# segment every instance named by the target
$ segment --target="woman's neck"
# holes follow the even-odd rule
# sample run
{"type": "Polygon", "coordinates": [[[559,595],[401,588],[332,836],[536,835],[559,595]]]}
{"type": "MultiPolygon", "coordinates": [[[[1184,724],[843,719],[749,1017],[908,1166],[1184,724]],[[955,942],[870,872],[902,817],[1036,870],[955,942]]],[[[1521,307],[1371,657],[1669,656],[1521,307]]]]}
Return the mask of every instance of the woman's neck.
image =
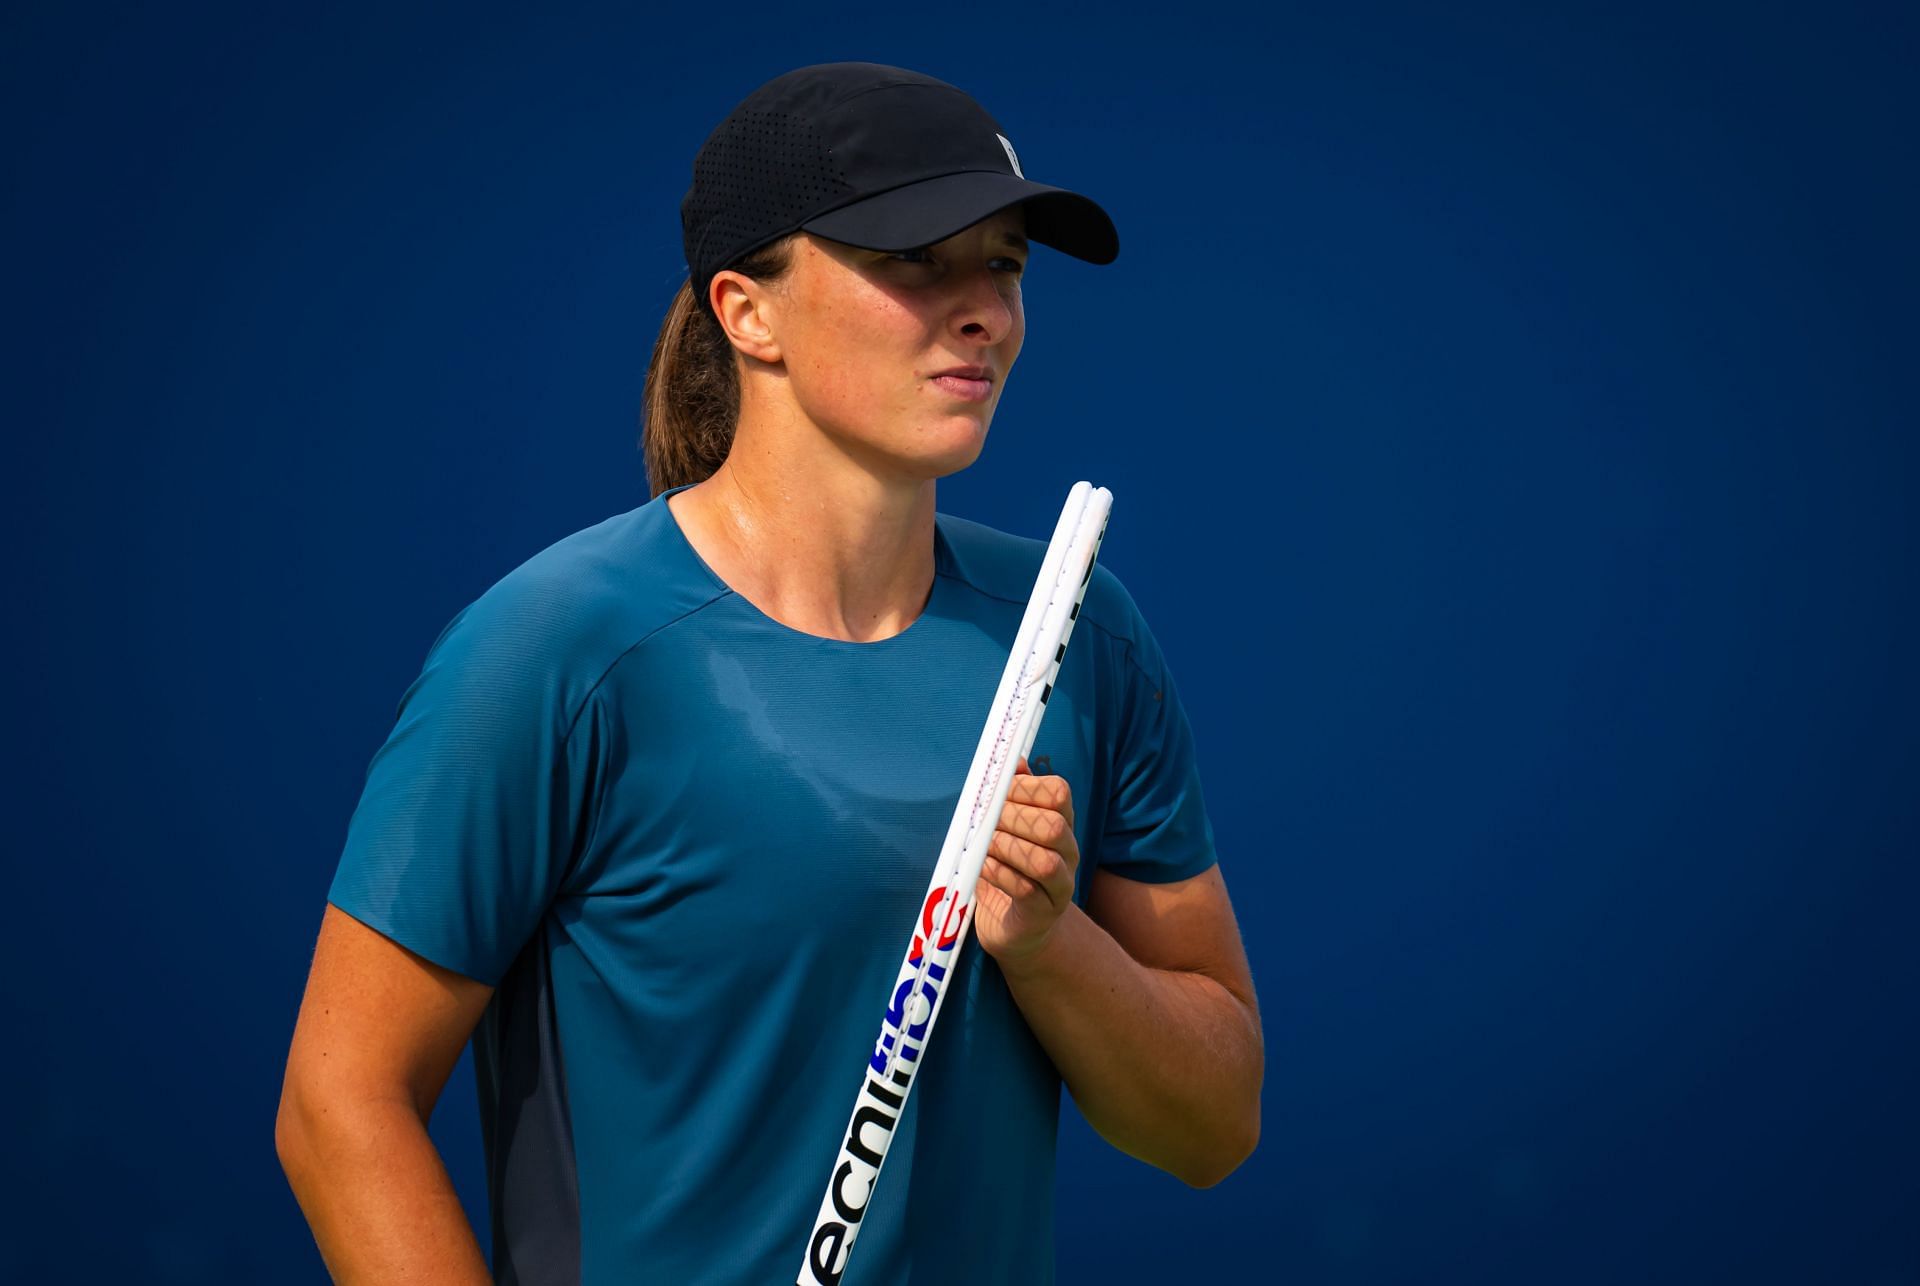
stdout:
{"type": "Polygon", "coordinates": [[[873,642],[904,632],[922,612],[933,585],[935,480],[890,478],[832,446],[824,437],[811,438],[823,449],[807,452],[766,450],[751,432],[736,438],[728,459],[712,477],[671,497],[668,502],[688,541],[720,578],[768,616],[800,632],[849,641],[873,642]]]}

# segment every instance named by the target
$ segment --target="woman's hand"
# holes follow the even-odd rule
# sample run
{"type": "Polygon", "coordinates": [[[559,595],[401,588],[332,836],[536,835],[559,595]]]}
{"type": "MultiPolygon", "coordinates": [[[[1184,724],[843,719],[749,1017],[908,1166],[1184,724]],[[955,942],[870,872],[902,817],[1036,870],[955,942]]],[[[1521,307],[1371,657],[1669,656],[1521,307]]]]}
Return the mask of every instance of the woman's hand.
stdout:
{"type": "Polygon", "coordinates": [[[1070,906],[1080,857],[1074,832],[1074,818],[1070,787],[1063,776],[1033,776],[1025,757],[1020,758],[999,826],[990,842],[976,893],[974,928],[984,950],[1003,962],[1031,957],[1046,945],[1057,923],[1070,906]]]}

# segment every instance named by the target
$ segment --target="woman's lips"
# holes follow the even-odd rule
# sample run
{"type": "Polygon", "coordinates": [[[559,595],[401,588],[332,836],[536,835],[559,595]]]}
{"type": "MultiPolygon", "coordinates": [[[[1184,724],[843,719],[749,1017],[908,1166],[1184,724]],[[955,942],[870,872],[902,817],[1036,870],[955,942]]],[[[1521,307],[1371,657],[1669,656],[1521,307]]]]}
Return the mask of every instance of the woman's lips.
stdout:
{"type": "Polygon", "coordinates": [[[975,379],[953,375],[941,375],[932,378],[932,383],[957,399],[972,402],[983,402],[988,399],[991,391],[991,381],[986,379],[975,379]]]}

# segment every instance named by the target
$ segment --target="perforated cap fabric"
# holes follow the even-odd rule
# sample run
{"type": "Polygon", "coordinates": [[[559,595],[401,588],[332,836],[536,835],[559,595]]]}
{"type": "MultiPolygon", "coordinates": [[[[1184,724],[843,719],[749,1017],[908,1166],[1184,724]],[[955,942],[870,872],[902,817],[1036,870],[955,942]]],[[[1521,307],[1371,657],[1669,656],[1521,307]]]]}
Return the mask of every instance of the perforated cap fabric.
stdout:
{"type": "Polygon", "coordinates": [[[802,229],[836,240],[877,250],[902,250],[935,243],[1010,205],[1026,202],[1028,239],[1093,263],[1111,263],[1118,253],[1117,232],[1105,211],[1083,195],[1027,180],[1011,141],[995,119],[965,92],[932,77],[882,64],[849,62],[807,66],[774,78],[748,96],[709,136],[694,161],[692,183],[681,205],[683,236],[690,280],[703,302],[712,274],[787,234],[802,229]]]}

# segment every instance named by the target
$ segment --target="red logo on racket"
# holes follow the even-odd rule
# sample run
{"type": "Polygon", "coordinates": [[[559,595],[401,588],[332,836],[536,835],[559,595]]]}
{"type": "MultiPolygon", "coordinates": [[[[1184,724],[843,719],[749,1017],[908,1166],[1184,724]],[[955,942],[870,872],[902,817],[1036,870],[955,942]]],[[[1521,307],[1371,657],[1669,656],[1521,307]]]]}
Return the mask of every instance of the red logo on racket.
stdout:
{"type": "Polygon", "coordinates": [[[964,921],[967,909],[965,903],[957,903],[950,912],[937,937],[933,919],[947,891],[944,885],[930,891],[922,911],[919,930],[913,938],[908,959],[914,961],[920,960],[927,939],[936,939],[937,950],[951,949],[958,940],[960,927],[964,921]]]}

